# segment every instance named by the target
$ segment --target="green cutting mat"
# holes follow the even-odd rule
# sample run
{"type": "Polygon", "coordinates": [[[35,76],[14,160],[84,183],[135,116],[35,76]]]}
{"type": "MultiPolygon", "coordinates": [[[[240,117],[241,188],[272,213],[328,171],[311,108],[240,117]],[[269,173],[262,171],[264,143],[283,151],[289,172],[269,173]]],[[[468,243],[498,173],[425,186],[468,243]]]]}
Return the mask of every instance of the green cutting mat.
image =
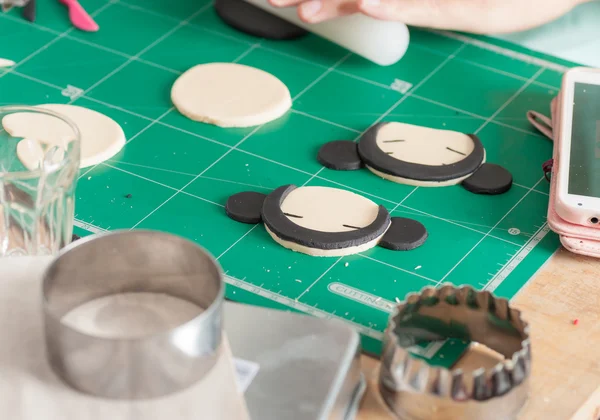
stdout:
{"type": "MultiPolygon", "coordinates": [[[[166,230],[198,242],[217,257],[227,274],[227,296],[232,300],[346,320],[361,331],[365,350],[377,354],[391,304],[408,293],[446,282],[489,290],[512,298],[560,244],[545,222],[549,188],[540,167],[551,155],[553,145],[530,128],[524,113],[531,108],[546,111],[559,86],[562,72],[571,65],[505,43],[461,35],[413,30],[410,48],[399,64],[382,68],[315,36],[285,43],[256,39],[230,29],[219,20],[210,3],[203,0],[132,0],[122,1],[82,0],[82,4],[94,15],[101,28],[97,34],[83,33],[71,28],[64,8],[56,1],[38,0],[38,19],[35,25],[24,21],[15,10],[0,16],[0,56],[18,62],[15,68],[0,74],[0,104],[72,103],[104,112],[122,125],[129,140],[122,153],[104,164],[82,170],[77,192],[76,219],[79,234],[134,228],[166,230]],[[285,184],[334,186],[353,190],[387,207],[396,216],[408,216],[424,223],[431,237],[420,249],[403,253],[378,248],[355,256],[340,258],[316,258],[292,252],[272,242],[263,227],[240,224],[228,219],[222,207],[229,195],[246,190],[266,192],[285,184]],[[488,161],[501,164],[513,172],[515,185],[507,194],[489,197],[471,194],[459,186],[443,188],[417,188],[384,181],[367,171],[337,172],[322,168],[315,159],[319,145],[334,139],[356,139],[368,126],[380,121],[399,121],[478,134],[487,149],[488,161]],[[194,65],[216,61],[236,62],[264,69],[280,78],[289,88],[294,99],[293,110],[276,122],[252,129],[222,129],[188,120],[171,107],[169,89],[180,73],[194,65]]],[[[453,341],[423,346],[415,351],[435,363],[450,364],[465,347],[453,341]]]]}

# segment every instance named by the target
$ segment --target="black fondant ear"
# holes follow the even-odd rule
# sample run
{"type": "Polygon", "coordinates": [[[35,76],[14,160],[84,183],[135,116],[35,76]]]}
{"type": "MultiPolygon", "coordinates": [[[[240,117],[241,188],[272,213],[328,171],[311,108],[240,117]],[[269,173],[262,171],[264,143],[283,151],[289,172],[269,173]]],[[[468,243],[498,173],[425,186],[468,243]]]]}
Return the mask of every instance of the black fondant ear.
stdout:
{"type": "Polygon", "coordinates": [[[363,164],[358,152],[358,146],[354,141],[341,140],[339,141],[334,141],[324,144],[319,150],[317,158],[322,165],[330,169],[347,171],[360,169],[363,165],[363,164]]]}
{"type": "Polygon", "coordinates": [[[401,217],[394,217],[390,219],[392,223],[380,242],[379,241],[379,246],[392,250],[405,251],[414,249],[422,245],[426,240],[428,236],[428,233],[424,225],[415,220],[401,217]]]}
{"type": "Polygon", "coordinates": [[[463,187],[469,191],[478,194],[498,195],[507,192],[511,188],[513,180],[512,175],[504,168],[498,165],[489,163],[484,163],[468,178],[462,182],[463,187]]]}
{"type": "Polygon", "coordinates": [[[262,218],[261,214],[264,201],[268,195],[256,192],[249,191],[235,194],[229,197],[225,207],[225,211],[230,218],[239,222],[251,224],[256,224],[261,222],[262,218]]]}

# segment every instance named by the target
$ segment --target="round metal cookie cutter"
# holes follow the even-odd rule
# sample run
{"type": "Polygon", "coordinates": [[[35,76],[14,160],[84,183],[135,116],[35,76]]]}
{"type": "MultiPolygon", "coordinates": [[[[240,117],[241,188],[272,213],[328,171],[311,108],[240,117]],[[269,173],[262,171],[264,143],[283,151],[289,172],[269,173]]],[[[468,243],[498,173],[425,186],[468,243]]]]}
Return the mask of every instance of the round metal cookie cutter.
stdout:
{"type": "Polygon", "coordinates": [[[470,287],[456,287],[452,285],[445,285],[438,289],[427,287],[418,294],[409,295],[404,302],[399,303],[392,314],[384,338],[384,347],[379,378],[379,390],[385,402],[397,417],[404,420],[455,420],[508,420],[515,419],[528,398],[531,363],[531,354],[528,324],[522,319],[520,311],[511,307],[506,299],[495,298],[490,292],[479,292],[470,287]],[[480,368],[471,373],[429,365],[426,361],[415,357],[408,350],[421,341],[440,340],[452,337],[480,343],[497,352],[506,358],[490,369],[480,368]]]}
{"type": "Polygon", "coordinates": [[[224,297],[224,282],[221,268],[209,253],[194,243],[173,235],[154,231],[134,230],[95,235],[77,241],[65,248],[46,270],[43,279],[43,309],[47,354],[52,369],[66,384],[83,393],[105,398],[138,400],[165,396],[189,387],[207,374],[216,363],[221,353],[222,327],[222,309],[224,297]],[[198,307],[197,315],[173,328],[126,338],[95,335],[65,323],[63,317],[74,309],[99,298],[126,293],[141,293],[163,294],[186,301],[198,307]]]}

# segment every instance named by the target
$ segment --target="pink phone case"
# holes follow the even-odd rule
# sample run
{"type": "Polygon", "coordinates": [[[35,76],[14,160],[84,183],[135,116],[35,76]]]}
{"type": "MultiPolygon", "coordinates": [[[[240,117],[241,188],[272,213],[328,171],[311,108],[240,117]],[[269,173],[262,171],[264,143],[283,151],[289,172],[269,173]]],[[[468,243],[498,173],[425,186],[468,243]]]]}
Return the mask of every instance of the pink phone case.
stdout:
{"type": "Polygon", "coordinates": [[[562,244],[568,251],[579,254],[596,258],[600,258],[600,251],[599,253],[600,242],[587,239],[573,238],[561,235],[560,240],[562,244]]]}
{"type": "MultiPolygon", "coordinates": [[[[547,221],[550,228],[560,236],[561,243],[569,251],[583,255],[600,258],[600,230],[567,222],[558,215],[555,208],[556,176],[552,176],[550,180],[550,191],[547,221]]],[[[559,125],[560,119],[560,109],[561,93],[551,102],[551,120],[544,116],[532,111],[528,112],[527,116],[530,122],[542,133],[554,141],[553,157],[551,166],[551,170],[554,174],[558,169],[557,163],[560,158],[559,154],[560,136],[560,129],[559,125]]]]}

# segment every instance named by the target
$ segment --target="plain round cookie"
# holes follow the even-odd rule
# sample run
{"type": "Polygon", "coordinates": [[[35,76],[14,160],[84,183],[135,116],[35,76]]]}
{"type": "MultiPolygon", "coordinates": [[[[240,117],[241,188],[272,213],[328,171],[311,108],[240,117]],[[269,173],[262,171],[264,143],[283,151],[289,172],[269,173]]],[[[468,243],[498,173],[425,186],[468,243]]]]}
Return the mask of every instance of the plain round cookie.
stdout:
{"type": "Polygon", "coordinates": [[[285,114],[293,106],[289,90],[278,78],[262,70],[252,67],[234,63],[210,63],[195,66],[184,73],[175,81],[171,91],[171,100],[180,113],[193,120],[222,127],[249,127],[261,125],[277,119],[285,114]]]}
{"type": "MultiPolygon", "coordinates": [[[[105,115],[93,110],[75,105],[53,104],[44,104],[36,107],[53,111],[70,119],[79,128],[81,139],[80,168],[92,166],[111,158],[122,150],[126,142],[126,137],[121,127],[117,122],[105,115]]],[[[2,120],[3,127],[12,137],[21,137],[25,139],[17,147],[17,151],[20,161],[28,168],[37,168],[43,156],[41,145],[50,146],[57,146],[64,149],[66,143],[73,140],[73,132],[70,127],[61,120],[46,114],[40,114],[21,112],[5,116],[2,120]],[[39,142],[37,147],[34,142],[39,142]]]]}

